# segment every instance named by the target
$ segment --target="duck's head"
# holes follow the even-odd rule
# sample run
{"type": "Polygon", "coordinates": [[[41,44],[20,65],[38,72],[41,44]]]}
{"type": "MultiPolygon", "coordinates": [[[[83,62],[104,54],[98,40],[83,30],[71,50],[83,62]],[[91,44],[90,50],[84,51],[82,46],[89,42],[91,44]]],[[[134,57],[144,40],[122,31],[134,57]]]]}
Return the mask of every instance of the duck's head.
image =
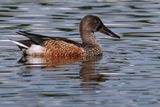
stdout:
{"type": "Polygon", "coordinates": [[[83,36],[83,32],[86,33],[84,32],[89,33],[100,32],[112,37],[116,38],[120,38],[120,36],[118,36],[118,35],[114,33],[105,26],[99,17],[93,15],[89,15],[85,16],[81,21],[80,26],[80,31],[83,36]]]}

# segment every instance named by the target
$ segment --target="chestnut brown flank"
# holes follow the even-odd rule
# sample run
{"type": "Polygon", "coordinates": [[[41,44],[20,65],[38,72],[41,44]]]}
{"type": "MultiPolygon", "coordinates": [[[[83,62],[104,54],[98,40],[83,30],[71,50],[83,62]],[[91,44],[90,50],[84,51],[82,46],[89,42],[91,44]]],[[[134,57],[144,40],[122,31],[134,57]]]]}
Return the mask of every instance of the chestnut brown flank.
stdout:
{"type": "Polygon", "coordinates": [[[84,49],[73,44],[72,44],[62,41],[58,40],[60,41],[52,40],[48,40],[44,42],[45,52],[44,51],[44,56],[49,56],[53,57],[57,58],[55,57],[62,58],[68,57],[72,58],[76,58],[85,56],[85,52],[84,49]]]}

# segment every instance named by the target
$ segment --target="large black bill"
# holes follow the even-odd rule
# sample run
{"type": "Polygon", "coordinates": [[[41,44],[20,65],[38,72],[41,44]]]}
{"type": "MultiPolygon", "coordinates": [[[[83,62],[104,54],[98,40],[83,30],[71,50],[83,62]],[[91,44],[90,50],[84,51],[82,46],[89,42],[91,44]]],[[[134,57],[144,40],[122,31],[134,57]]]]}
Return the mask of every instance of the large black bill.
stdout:
{"type": "Polygon", "coordinates": [[[100,32],[112,37],[116,38],[120,38],[120,36],[118,36],[118,35],[114,33],[106,27],[104,25],[100,30],[100,32]]]}

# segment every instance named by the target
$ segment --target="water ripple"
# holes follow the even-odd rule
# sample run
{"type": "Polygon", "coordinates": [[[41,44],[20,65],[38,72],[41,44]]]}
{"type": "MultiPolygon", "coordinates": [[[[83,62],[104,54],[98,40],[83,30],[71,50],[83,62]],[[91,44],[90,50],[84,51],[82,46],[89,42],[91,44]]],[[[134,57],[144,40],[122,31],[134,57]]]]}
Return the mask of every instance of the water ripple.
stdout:
{"type": "MultiPolygon", "coordinates": [[[[41,106],[50,107],[54,106],[65,107],[67,106],[72,107],[79,107],[91,105],[95,107],[99,106],[110,107],[130,106],[139,107],[143,106],[146,107],[159,107],[160,86],[158,85],[160,81],[160,75],[159,71],[160,59],[159,49],[160,33],[159,29],[160,23],[159,7],[160,3],[158,0],[153,1],[145,0],[79,0],[77,1],[73,0],[69,1],[63,0],[20,0],[1,0],[0,3],[0,56],[0,105],[10,107],[28,107],[41,106]],[[64,65],[52,66],[46,66],[43,64],[38,64],[20,63],[21,53],[17,46],[9,42],[9,40],[22,40],[26,38],[16,34],[16,31],[21,30],[29,30],[29,31],[46,35],[51,36],[67,37],[76,41],[81,42],[79,35],[79,23],[81,18],[87,14],[99,15],[106,26],[121,36],[121,40],[107,38],[102,34],[96,33],[97,40],[102,45],[103,51],[103,57],[90,60],[92,61],[81,62],[83,61],[69,63],[64,65]]],[[[38,58],[35,62],[40,60],[38,58]]]]}

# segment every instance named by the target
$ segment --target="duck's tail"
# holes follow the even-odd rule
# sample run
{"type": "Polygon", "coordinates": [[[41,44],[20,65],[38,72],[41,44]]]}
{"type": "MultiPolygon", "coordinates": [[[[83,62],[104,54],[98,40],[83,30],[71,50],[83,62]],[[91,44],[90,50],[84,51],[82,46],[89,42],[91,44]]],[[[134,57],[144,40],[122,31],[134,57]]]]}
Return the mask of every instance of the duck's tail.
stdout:
{"type": "Polygon", "coordinates": [[[28,46],[23,43],[19,41],[9,40],[0,40],[2,41],[11,42],[17,45],[21,50],[25,50],[29,48],[28,46]]]}
{"type": "Polygon", "coordinates": [[[37,55],[38,56],[43,55],[44,47],[40,46],[41,45],[32,44],[32,41],[26,40],[17,41],[11,40],[0,40],[0,41],[11,42],[17,45],[21,51],[22,51],[24,56],[29,55],[37,55]]]}
{"type": "Polygon", "coordinates": [[[21,50],[25,50],[29,48],[28,46],[18,41],[10,40],[12,42],[16,44],[21,50]]]}

